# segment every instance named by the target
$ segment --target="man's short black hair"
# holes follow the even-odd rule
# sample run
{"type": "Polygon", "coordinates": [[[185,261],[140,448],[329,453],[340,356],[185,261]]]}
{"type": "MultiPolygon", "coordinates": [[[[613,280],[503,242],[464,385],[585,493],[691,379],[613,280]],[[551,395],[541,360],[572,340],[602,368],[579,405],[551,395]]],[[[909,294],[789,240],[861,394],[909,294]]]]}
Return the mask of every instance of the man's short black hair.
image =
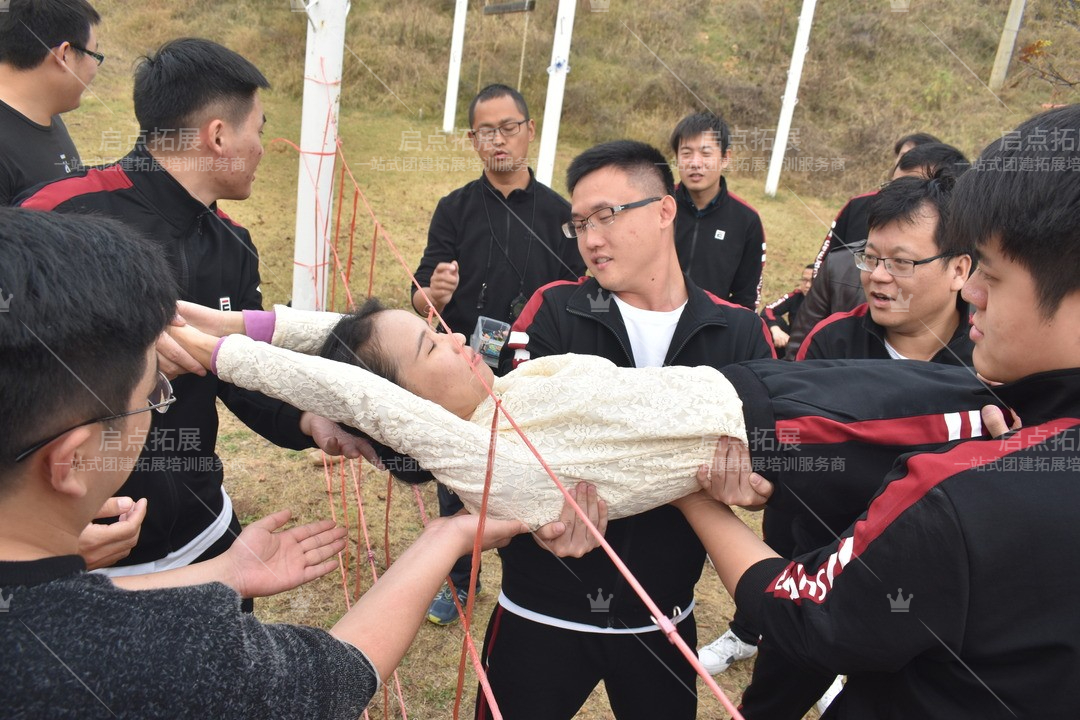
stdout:
{"type": "Polygon", "coordinates": [[[903,146],[910,143],[916,147],[923,144],[934,143],[942,143],[940,139],[928,133],[920,132],[910,134],[902,137],[894,143],[893,154],[898,156],[903,146]]]}
{"type": "Polygon", "coordinates": [[[945,243],[943,237],[952,206],[952,194],[956,181],[955,177],[943,171],[928,179],[911,176],[902,177],[890,182],[871,200],[868,210],[868,230],[876,230],[895,223],[913,225],[930,211],[937,215],[934,237],[935,244],[940,252],[949,252],[955,255],[972,254],[973,247],[955,243],[945,243]]]}
{"type": "Polygon", "coordinates": [[[13,208],[0,208],[0,301],[6,309],[0,316],[0,493],[16,454],[38,441],[75,424],[128,410],[132,392],[146,372],[147,351],[175,313],[177,290],[161,251],[118,221],[98,217],[49,213],[13,208]]]}
{"type": "Polygon", "coordinates": [[[896,164],[895,170],[910,172],[916,169],[924,177],[935,177],[939,172],[957,177],[970,167],[970,163],[960,150],[948,144],[935,142],[918,145],[900,157],[896,164]]]}
{"type": "Polygon", "coordinates": [[[468,117],[469,127],[472,128],[475,120],[475,111],[477,104],[502,97],[511,97],[518,111],[522,113],[526,121],[531,119],[526,101],[519,91],[509,86],[502,84],[490,84],[481,90],[471,101],[468,110],[468,117]]]}
{"type": "Polygon", "coordinates": [[[1036,115],[985,148],[970,170],[958,180],[954,196],[954,208],[946,235],[949,244],[981,246],[995,241],[1004,256],[1024,267],[1032,275],[1041,314],[1052,317],[1066,296],[1080,289],[1080,183],[1080,149],[1072,140],[1080,127],[1080,106],[1075,104],[1036,115]]]}
{"type": "Polygon", "coordinates": [[[89,41],[90,28],[99,24],[101,19],[97,11],[85,0],[11,0],[8,8],[0,14],[0,63],[8,64],[18,70],[30,70],[36,68],[44,61],[51,49],[67,41],[84,49],[89,41]]]}
{"type": "Polygon", "coordinates": [[[607,167],[614,167],[628,174],[633,182],[649,193],[659,195],[674,195],[674,179],[672,171],[668,163],[657,149],[646,143],[629,140],[620,140],[600,144],[578,155],[571,163],[567,171],[567,190],[571,195],[579,181],[588,174],[607,167]]]}
{"type": "Polygon", "coordinates": [[[181,38],[169,42],[138,61],[134,76],[134,110],[141,130],[150,144],[183,128],[197,127],[203,119],[199,115],[216,106],[220,108],[221,117],[232,123],[241,123],[251,111],[256,90],[270,87],[268,80],[249,60],[217,43],[199,38],[181,38]]]}
{"type": "Polygon", "coordinates": [[[674,129],[670,138],[670,145],[673,153],[678,154],[681,142],[697,137],[705,133],[711,133],[717,138],[720,145],[722,154],[727,152],[730,144],[730,134],[728,126],[722,117],[711,112],[699,112],[684,117],[674,129]]]}

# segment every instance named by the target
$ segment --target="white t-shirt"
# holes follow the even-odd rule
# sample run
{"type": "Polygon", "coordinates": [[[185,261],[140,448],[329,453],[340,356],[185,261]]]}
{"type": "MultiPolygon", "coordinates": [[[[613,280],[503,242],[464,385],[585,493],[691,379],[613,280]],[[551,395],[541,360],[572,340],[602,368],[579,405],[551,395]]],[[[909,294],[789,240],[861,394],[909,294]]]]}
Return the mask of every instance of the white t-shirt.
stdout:
{"type": "Polygon", "coordinates": [[[886,340],[884,343],[887,351],[891,359],[898,360],[907,360],[911,359],[901,354],[886,340]]]}
{"type": "Polygon", "coordinates": [[[617,295],[612,295],[623,318],[631,346],[636,368],[663,366],[673,335],[686,303],[671,311],[650,311],[634,307],[621,300],[617,295]]]}

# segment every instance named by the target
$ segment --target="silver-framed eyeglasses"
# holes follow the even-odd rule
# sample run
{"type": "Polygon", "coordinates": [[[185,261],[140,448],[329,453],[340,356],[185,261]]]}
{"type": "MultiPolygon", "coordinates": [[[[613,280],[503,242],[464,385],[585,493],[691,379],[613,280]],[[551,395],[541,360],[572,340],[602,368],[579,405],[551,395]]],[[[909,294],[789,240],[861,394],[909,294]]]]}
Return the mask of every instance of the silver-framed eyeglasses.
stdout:
{"type": "Polygon", "coordinates": [[[926,264],[940,259],[954,257],[955,253],[943,253],[927,258],[919,260],[914,260],[899,258],[883,258],[869,254],[864,251],[855,251],[853,255],[856,266],[862,272],[873,272],[883,262],[886,272],[895,277],[913,277],[916,266],[926,264]]]}
{"type": "Polygon", "coordinates": [[[626,210],[642,207],[661,200],[663,196],[657,196],[633,202],[615,206],[598,209],[580,221],[569,221],[561,226],[565,236],[572,239],[584,234],[589,229],[594,229],[597,224],[610,225],[618,214],[626,210]]]}
{"type": "Polygon", "coordinates": [[[153,410],[164,414],[176,400],[171,384],[166,376],[159,371],[157,381],[147,399],[147,406],[141,408],[81,422],[34,444],[21,452],[15,457],[14,462],[18,463],[65,434],[83,426],[112,421],[125,417],[153,410]]]}
{"type": "Polygon", "coordinates": [[[469,131],[472,137],[484,142],[489,142],[495,139],[496,132],[504,138],[514,136],[518,134],[524,124],[530,121],[527,119],[521,121],[510,121],[496,127],[483,127],[469,131]]]}

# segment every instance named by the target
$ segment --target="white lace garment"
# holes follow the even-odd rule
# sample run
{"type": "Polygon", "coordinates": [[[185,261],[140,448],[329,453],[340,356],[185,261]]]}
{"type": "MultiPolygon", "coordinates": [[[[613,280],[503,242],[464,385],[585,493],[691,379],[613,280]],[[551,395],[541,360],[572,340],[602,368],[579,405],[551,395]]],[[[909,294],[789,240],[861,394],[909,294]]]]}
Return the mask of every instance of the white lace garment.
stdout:
{"type": "MultiPolygon", "coordinates": [[[[597,356],[563,355],[534,359],[494,382],[494,393],[559,479],[569,488],[581,480],[594,484],[612,519],[635,515],[697,490],[695,477],[698,466],[710,462],[719,435],[746,439],[741,400],[724,375],[709,367],[620,368],[597,356]]],[[[441,407],[356,366],[301,354],[316,352],[341,316],[331,313],[298,311],[278,305],[272,346],[241,336],[228,336],[217,353],[217,373],[223,380],[282,400],[296,407],[350,425],[415,460],[460,497],[469,511],[478,512],[482,497],[495,401],[488,397],[466,421],[441,407]]],[[[500,416],[488,511],[496,519],[518,518],[533,528],[558,519],[565,499],[505,416],[500,416]]]]}

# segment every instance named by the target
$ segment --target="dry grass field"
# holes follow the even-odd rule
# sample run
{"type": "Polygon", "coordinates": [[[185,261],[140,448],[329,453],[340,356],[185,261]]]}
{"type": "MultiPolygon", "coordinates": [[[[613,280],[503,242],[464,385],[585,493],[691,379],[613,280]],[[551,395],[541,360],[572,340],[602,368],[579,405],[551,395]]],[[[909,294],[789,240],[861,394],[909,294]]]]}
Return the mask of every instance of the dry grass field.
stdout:
{"type": "MultiPolygon", "coordinates": [[[[893,13],[887,0],[825,3],[820,6],[795,123],[800,144],[788,156],[829,160],[787,173],[775,199],[763,194],[764,173],[753,160],[766,157],[761,134],[775,124],[800,3],[790,0],[675,1],[630,3],[613,0],[609,14],[589,13],[587,1],[580,4],[554,187],[563,192],[562,172],[575,153],[600,140],[629,136],[662,145],[677,118],[704,103],[725,114],[743,133],[729,187],[760,210],[770,244],[763,299],[771,299],[794,287],[802,266],[810,261],[843,199],[880,182],[887,172],[894,137],[915,130],[931,130],[970,154],[1047,102],[1076,101],[1075,90],[1041,81],[1033,69],[1016,72],[998,99],[980,83],[988,76],[1005,4],[962,0],[912,4],[910,13],[893,13]]],[[[284,140],[298,141],[305,24],[284,0],[96,1],[105,19],[98,36],[108,59],[85,102],[67,121],[87,162],[106,161],[123,154],[135,129],[130,97],[130,67],[139,54],[174,36],[208,36],[244,53],[265,71],[275,88],[263,96],[267,114],[266,151],[251,200],[224,205],[229,215],[249,228],[260,250],[264,297],[268,303],[286,302],[291,293],[298,155],[284,140]]],[[[422,168],[422,158],[473,158],[471,151],[441,137],[438,130],[453,2],[439,0],[369,1],[352,3],[340,128],[342,148],[368,201],[411,269],[425,246],[427,223],[439,198],[479,174],[473,169],[457,171],[405,169],[407,162],[422,168]],[[422,150],[407,149],[406,138],[421,138],[422,150]]],[[[348,586],[359,571],[362,589],[371,583],[363,537],[358,532],[351,473],[336,465],[331,478],[305,454],[277,449],[249,431],[223,409],[219,451],[226,464],[226,485],[245,523],[285,506],[303,521],[329,516],[332,504],[339,519],[348,518],[353,544],[348,586]]],[[[479,84],[517,81],[523,36],[527,44],[523,88],[538,117],[543,106],[555,2],[540,2],[526,30],[523,16],[483,18],[472,2],[458,116],[479,84]]],[[[463,633],[459,624],[446,630],[426,624],[399,671],[410,718],[450,718],[463,633]]],[[[411,490],[397,484],[388,499],[387,477],[363,467],[360,488],[376,565],[383,571],[387,536],[391,557],[401,553],[421,527],[411,490]]],[[[346,610],[342,576],[336,575],[256,605],[264,620],[330,625],[346,610]]],[[[1054,49],[1075,47],[1076,15],[1067,2],[1031,1],[1019,45],[1052,37],[1054,49]]],[[[724,631],[734,606],[708,567],[699,586],[698,623],[703,642],[724,631]]],[[[374,291],[393,305],[406,304],[407,278],[398,261],[382,245],[375,264],[374,291]]],[[[356,234],[352,293],[365,295],[373,227],[362,207],[356,234]]],[[[475,632],[478,646],[499,585],[498,559],[485,556],[475,632]]],[[[744,662],[717,679],[735,700],[750,677],[744,662]]],[[[592,720],[611,716],[600,688],[579,715],[592,720]]],[[[723,718],[721,706],[705,692],[699,717],[723,718]]],[[[476,680],[469,672],[464,706],[470,709],[476,680]]],[[[421,491],[428,507],[435,507],[433,487],[421,491]]],[[[384,716],[380,702],[371,717],[384,716]]]]}

